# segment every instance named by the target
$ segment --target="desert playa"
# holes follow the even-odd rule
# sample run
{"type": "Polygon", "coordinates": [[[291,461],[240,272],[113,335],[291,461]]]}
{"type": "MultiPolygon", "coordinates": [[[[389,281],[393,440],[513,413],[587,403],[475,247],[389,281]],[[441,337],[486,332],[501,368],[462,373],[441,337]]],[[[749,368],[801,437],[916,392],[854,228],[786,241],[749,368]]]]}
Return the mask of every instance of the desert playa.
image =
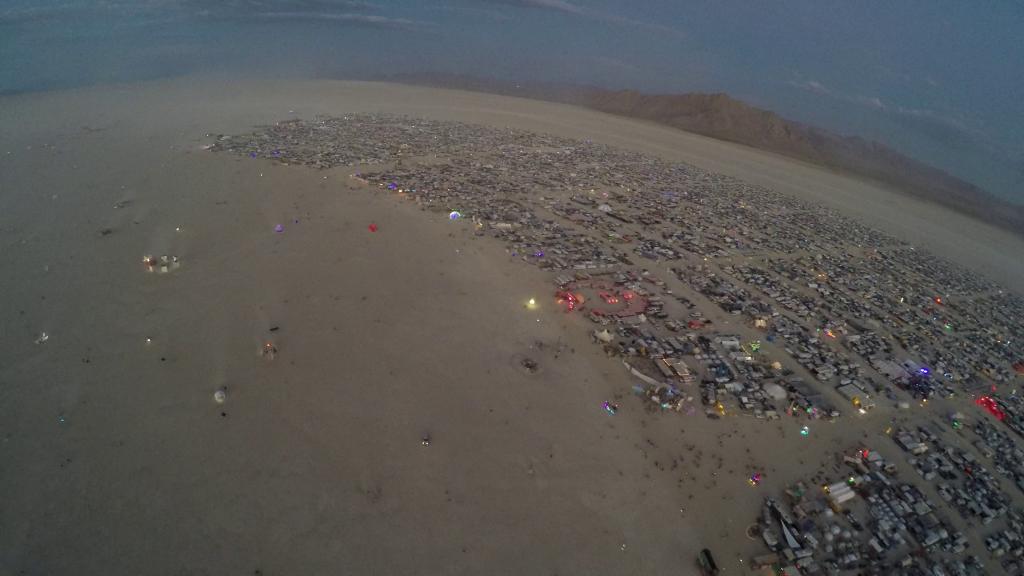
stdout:
{"type": "MultiPolygon", "coordinates": [[[[350,178],[356,167],[321,170],[210,152],[215,137],[294,118],[379,112],[526,130],[597,142],[736,177],[827,208],[966,267],[1014,292],[1024,291],[1023,238],[879,187],[755,150],[640,122],[561,105],[490,95],[388,84],[329,81],[257,81],[189,78],[4,97],[0,102],[0,294],[0,492],[0,574],[696,574],[696,552],[711,546],[727,574],[746,572],[741,561],[764,547],[745,533],[756,518],[764,493],[820,471],[820,461],[858,439],[881,436],[887,415],[820,425],[805,439],[788,423],[649,413],[629,393],[632,376],[591,342],[592,324],[554,304],[551,274],[513,258],[500,242],[475,237],[471,222],[429,212],[350,178]],[[753,471],[765,471],[765,481],[756,490],[746,483],[753,471]],[[614,415],[601,408],[609,400],[622,407],[614,415]]],[[[893,442],[879,438],[878,451],[899,458],[893,442]]],[[[706,312],[724,326],[730,315],[706,312]]]]}

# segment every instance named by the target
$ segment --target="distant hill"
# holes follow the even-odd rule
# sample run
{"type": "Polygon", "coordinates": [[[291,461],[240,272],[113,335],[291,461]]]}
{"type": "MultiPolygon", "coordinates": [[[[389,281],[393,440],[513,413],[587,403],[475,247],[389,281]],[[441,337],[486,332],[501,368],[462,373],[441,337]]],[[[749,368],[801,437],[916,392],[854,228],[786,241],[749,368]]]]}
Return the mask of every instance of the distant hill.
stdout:
{"type": "Polygon", "coordinates": [[[607,113],[651,121],[687,131],[784,155],[840,171],[874,180],[916,197],[939,204],[1024,236],[1024,207],[1001,199],[970,183],[879,143],[854,136],[845,136],[783,118],[773,112],[750,106],[723,93],[649,94],[629,90],[615,91],[590,87],[559,85],[522,85],[455,75],[398,75],[372,79],[412,84],[488,92],[572,104],[607,113]]]}

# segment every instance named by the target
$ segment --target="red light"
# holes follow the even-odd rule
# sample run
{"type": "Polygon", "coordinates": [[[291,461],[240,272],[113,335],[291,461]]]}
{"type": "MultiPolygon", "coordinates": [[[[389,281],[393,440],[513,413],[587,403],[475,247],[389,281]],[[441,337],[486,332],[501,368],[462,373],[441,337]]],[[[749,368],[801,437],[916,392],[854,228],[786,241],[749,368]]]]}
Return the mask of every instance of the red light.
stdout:
{"type": "Polygon", "coordinates": [[[988,396],[979,397],[975,402],[976,404],[982,407],[991,414],[1001,421],[1005,420],[1005,414],[998,406],[994,399],[988,396]]]}

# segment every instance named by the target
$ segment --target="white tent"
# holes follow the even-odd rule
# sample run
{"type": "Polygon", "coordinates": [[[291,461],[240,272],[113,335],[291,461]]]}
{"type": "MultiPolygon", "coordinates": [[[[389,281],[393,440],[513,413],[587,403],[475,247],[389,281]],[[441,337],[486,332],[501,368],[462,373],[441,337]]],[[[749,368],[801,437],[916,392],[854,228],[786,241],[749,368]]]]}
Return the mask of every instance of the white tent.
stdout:
{"type": "Polygon", "coordinates": [[[606,329],[600,332],[596,331],[594,333],[595,338],[603,342],[607,343],[612,341],[615,337],[606,329]]]}

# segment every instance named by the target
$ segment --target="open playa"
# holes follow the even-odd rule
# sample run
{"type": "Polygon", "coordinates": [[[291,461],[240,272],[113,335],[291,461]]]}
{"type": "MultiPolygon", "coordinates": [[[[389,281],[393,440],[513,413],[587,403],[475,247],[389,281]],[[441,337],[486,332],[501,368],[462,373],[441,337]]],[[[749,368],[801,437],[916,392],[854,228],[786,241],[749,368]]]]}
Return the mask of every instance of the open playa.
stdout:
{"type": "MultiPolygon", "coordinates": [[[[648,414],[627,396],[614,416],[601,403],[628,394],[632,382],[618,359],[609,358],[589,341],[590,322],[554,306],[550,274],[518,262],[496,241],[474,238],[470,221],[453,220],[359,185],[341,167],[322,171],[206,151],[213,134],[237,134],[290,118],[363,112],[399,113],[585,138],[726,174],[824,205],[980,273],[1016,292],[1024,292],[1024,238],[879,187],[766,153],[682,132],[566,106],[490,95],[374,83],[323,81],[273,82],[187,77],[162,81],[0,98],[0,346],[0,574],[248,574],[693,574],[696,551],[712,545],[728,573],[743,573],[738,560],[761,549],[744,535],[764,496],[745,482],[753,471],[762,469],[774,490],[818,470],[818,460],[883,425],[866,417],[855,431],[823,423],[810,440],[765,421],[648,414]],[[180,267],[147,273],[142,257],[177,255],[180,267]],[[537,371],[523,370],[523,357],[537,362],[537,371]]],[[[879,450],[898,455],[890,441],[879,450]]]]}

